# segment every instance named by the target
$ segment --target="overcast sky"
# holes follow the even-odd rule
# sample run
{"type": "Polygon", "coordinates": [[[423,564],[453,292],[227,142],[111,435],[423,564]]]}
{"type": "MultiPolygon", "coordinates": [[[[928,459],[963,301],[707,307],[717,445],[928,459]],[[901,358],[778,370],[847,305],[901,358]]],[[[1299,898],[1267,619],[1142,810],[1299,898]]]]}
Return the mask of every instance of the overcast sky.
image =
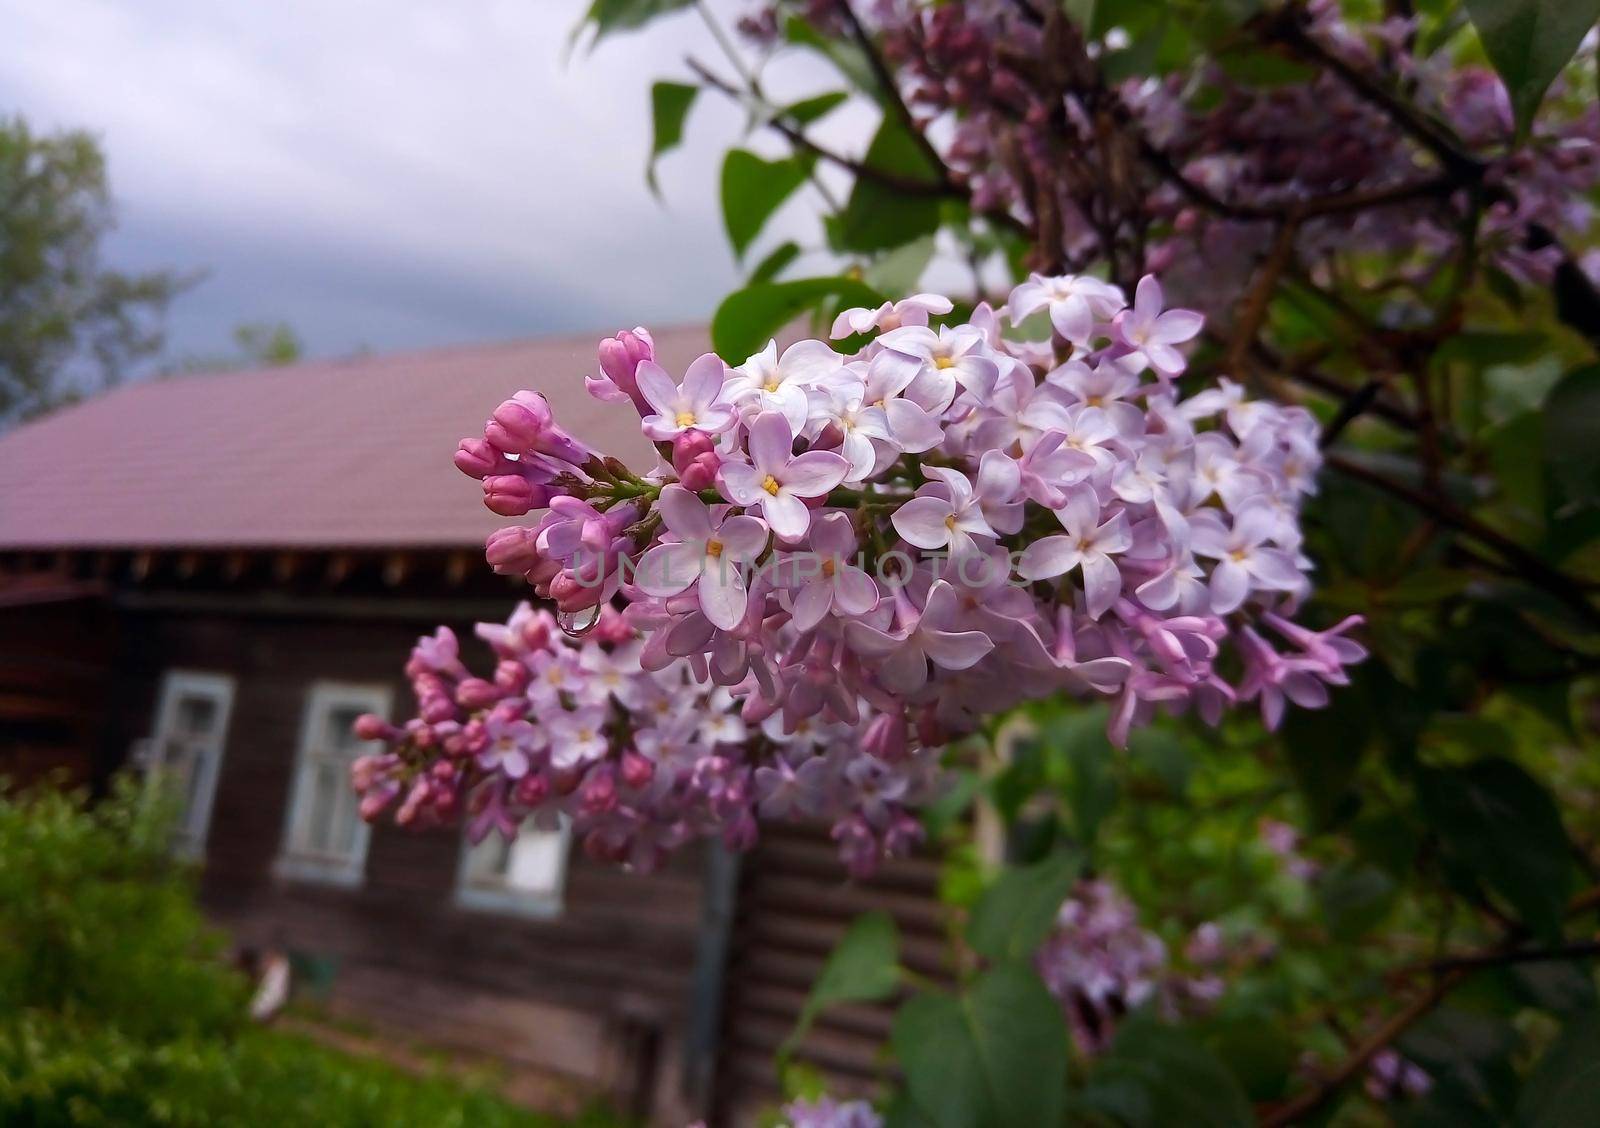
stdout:
{"type": "MultiPolygon", "coordinates": [[[[649,142],[648,88],[656,77],[681,77],[687,49],[714,60],[714,49],[693,15],[678,15],[565,60],[567,36],[585,0],[485,0],[449,5],[432,0],[139,0],[0,0],[0,113],[21,113],[37,127],[85,126],[102,137],[121,221],[108,256],[119,268],[205,269],[208,278],[176,305],[170,322],[173,355],[226,353],[231,327],[246,321],[286,320],[318,355],[504,339],[549,332],[702,321],[738,277],[716,207],[717,161],[742,128],[742,115],[708,94],[697,108],[686,146],[661,165],[664,208],[648,194],[641,176],[649,142]]],[[[775,79],[797,94],[828,88],[822,65],[799,64],[775,79]]],[[[831,125],[835,136],[854,134],[863,124],[846,111],[831,125]]],[[[795,206],[779,227],[806,231],[803,207],[795,206]]]]}

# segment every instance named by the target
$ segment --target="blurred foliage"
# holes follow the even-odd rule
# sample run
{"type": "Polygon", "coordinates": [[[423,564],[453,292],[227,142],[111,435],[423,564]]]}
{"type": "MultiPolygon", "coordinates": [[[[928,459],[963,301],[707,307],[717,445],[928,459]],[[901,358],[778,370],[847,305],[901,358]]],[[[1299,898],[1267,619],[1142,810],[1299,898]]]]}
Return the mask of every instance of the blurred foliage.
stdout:
{"type": "Polygon", "coordinates": [[[0,423],[28,417],[117,382],[134,365],[155,356],[163,346],[163,318],[171,299],[194,280],[167,272],[133,275],[107,269],[101,262],[101,242],[114,224],[104,158],[96,139],[84,131],[38,134],[21,118],[0,119],[0,423]]]}
{"type": "Polygon", "coordinates": [[[230,371],[292,365],[301,360],[305,353],[304,343],[291,325],[285,322],[248,322],[236,326],[231,333],[233,349],[227,353],[191,355],[163,366],[160,375],[230,371]]]}
{"type": "MultiPolygon", "coordinates": [[[[833,1003],[880,998],[897,982],[902,1001],[889,1047],[906,1080],[883,1099],[891,1124],[1596,1124],[1595,912],[1600,894],[1600,294],[1577,264],[1595,243],[1579,217],[1564,247],[1535,223],[1522,246],[1485,247],[1483,169],[1529,139],[1535,113],[1592,121],[1597,75],[1592,53],[1568,65],[1600,13],[1597,0],[1347,0],[1338,7],[1357,24],[1400,16],[1378,57],[1406,53],[1417,68],[1490,63],[1503,80],[1518,132],[1470,154],[1433,107],[1406,108],[1419,83],[1400,66],[1373,85],[1341,78],[1419,144],[1419,162],[1464,180],[1435,200],[1441,229],[1463,232],[1455,251],[1403,246],[1344,253],[1329,239],[1303,271],[1262,264],[1213,307],[1256,308],[1196,350],[1185,391],[1225,373],[1309,409],[1325,424],[1330,463],[1302,520],[1318,586],[1304,617],[1317,627],[1360,613],[1371,658],[1320,712],[1292,711],[1278,734],[1239,714],[1212,731],[1189,718],[1160,718],[1119,752],[1104,739],[1105,707],[1059,701],[1028,710],[1032,736],[1006,741],[1003,756],[959,754],[958,784],[924,821],[944,852],[953,986],[941,990],[898,967],[894,931],[880,923],[848,933],[805,1013],[809,1025],[833,1003]],[[1204,1015],[1131,1015],[1098,1058],[1071,1050],[1028,959],[1081,874],[1104,878],[1127,893],[1180,970],[1186,937],[1208,922],[1224,937],[1226,991],[1204,1015]],[[1381,1049],[1427,1074],[1426,1093],[1373,1083],[1368,1063],[1381,1049]],[[1496,253],[1557,251],[1553,276],[1509,273],[1496,253]],[[973,830],[976,811],[1002,825],[1005,858],[988,857],[973,830]]],[[[873,42],[873,8],[778,0],[751,63],[714,27],[718,66],[691,61],[694,80],[657,89],[653,161],[676,145],[701,91],[729,95],[748,111],[748,132],[787,142],[787,160],[734,152],[720,188],[731,239],[743,259],[784,202],[803,198],[818,211],[819,240],[777,245],[717,311],[713,345],[736,364],[784,324],[914,292],[933,255],[971,266],[976,300],[1004,294],[984,282],[1060,260],[1039,223],[972,202],[960,175],[934,166],[903,99],[924,77],[873,42]],[[790,53],[826,60],[828,89],[792,105],[766,97],[767,67],[790,53]],[[849,98],[878,122],[849,146],[806,130],[849,98]]],[[[1224,82],[1264,92],[1338,71],[1302,34],[1294,0],[1016,0],[1007,10],[1042,27],[1046,46],[1094,45],[1057,74],[1089,115],[1122,80],[1166,81],[1200,114],[1221,103],[1224,82]]],[[[602,0],[587,15],[594,34],[637,28],[685,3],[602,0]]],[[[1095,153],[1065,146],[1060,162],[1094,172],[1095,153]]],[[[1128,130],[1136,115],[1107,114],[1100,137],[1128,130]]],[[[1107,180],[1129,182],[1129,167],[1108,158],[1107,180]]],[[[1573,198],[1573,216],[1600,201],[1573,198]]]]}
{"type": "MultiPolygon", "coordinates": [[[[485,1090],[444,1078],[414,1076],[388,1064],[340,1054],[305,1039],[253,1026],[246,1020],[247,982],[222,962],[224,939],[205,924],[194,903],[191,875],[169,854],[169,821],[161,806],[124,779],[107,800],[86,809],[82,798],[46,788],[0,798],[0,1124],[26,1126],[181,1126],[303,1124],[338,1126],[396,1125],[549,1126],[560,1122],[511,1106],[485,1090]]],[[[594,1128],[617,1122],[596,1113],[572,1122],[594,1128]]]]}

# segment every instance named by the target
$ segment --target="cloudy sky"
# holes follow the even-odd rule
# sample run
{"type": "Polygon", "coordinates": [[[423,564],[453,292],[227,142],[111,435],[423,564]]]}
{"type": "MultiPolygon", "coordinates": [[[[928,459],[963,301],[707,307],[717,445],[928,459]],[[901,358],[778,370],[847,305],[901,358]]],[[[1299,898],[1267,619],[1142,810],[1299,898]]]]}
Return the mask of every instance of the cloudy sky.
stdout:
{"type": "MultiPolygon", "coordinates": [[[[681,15],[566,59],[567,36],[586,0],[483,0],[449,6],[432,0],[285,0],[221,3],[207,0],[0,0],[0,113],[21,113],[39,128],[86,126],[102,137],[121,219],[109,253],[117,267],[206,269],[206,281],[179,301],[170,322],[174,355],[226,353],[231,327],[246,321],[286,320],[318,355],[504,339],[555,331],[704,320],[738,276],[715,206],[721,148],[739,136],[743,115],[709,94],[700,100],[685,147],[662,162],[663,207],[647,193],[641,174],[649,142],[648,88],[656,77],[682,77],[687,50],[713,61],[716,51],[693,15],[681,15]]],[[[822,66],[799,63],[774,77],[782,92],[808,93],[827,88],[822,66]]],[[[802,206],[780,217],[779,232],[808,230],[802,206]]],[[[836,138],[860,129],[846,110],[832,126],[836,138]]]]}

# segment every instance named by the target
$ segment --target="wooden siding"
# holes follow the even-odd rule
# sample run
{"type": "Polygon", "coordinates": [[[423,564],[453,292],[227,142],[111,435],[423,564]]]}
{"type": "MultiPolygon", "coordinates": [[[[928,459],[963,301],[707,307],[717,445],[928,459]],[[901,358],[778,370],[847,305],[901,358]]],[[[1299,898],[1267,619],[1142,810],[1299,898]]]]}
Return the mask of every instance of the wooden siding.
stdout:
{"type": "MultiPolygon", "coordinates": [[[[160,676],[171,667],[230,674],[238,681],[207,841],[202,901],[240,943],[288,948],[334,967],[330,1007],[411,1041],[496,1056],[513,1070],[546,1073],[553,1091],[611,1096],[624,1105],[649,1107],[660,1124],[684,1122],[676,1084],[700,921],[702,860],[697,851],[684,851],[661,873],[637,878],[572,851],[562,914],[550,921],[518,918],[458,907],[453,896],[462,838],[453,829],[413,832],[382,825],[373,828],[362,887],[349,891],[275,877],[305,697],[316,680],[390,684],[398,713],[412,704],[400,670],[414,638],[433,624],[375,620],[331,622],[285,615],[131,613],[125,626],[114,739],[124,746],[149,733],[160,676]]],[[[478,655],[468,622],[456,625],[473,664],[478,655]]]]}
{"type": "MultiPolygon", "coordinates": [[[[869,881],[849,880],[824,827],[764,827],[762,841],[742,864],[717,1068],[715,1125],[752,1126],[781,1096],[774,1055],[793,1030],[805,999],[834,945],[857,916],[873,909],[889,910],[900,930],[902,962],[911,969],[940,982],[949,978],[943,908],[937,899],[938,861],[926,856],[892,861],[869,881]]],[[[889,1075],[880,1055],[891,1028],[891,1004],[837,1006],[821,1014],[795,1052],[795,1060],[823,1072],[834,1096],[876,1095],[889,1075]]]]}
{"type": "MultiPolygon", "coordinates": [[[[102,785],[110,767],[102,753],[107,721],[105,706],[111,679],[115,643],[114,618],[100,600],[69,594],[68,598],[0,607],[0,776],[13,786],[24,786],[49,774],[69,786],[102,785]]],[[[16,591],[6,577],[0,577],[0,597],[16,591]]]]}

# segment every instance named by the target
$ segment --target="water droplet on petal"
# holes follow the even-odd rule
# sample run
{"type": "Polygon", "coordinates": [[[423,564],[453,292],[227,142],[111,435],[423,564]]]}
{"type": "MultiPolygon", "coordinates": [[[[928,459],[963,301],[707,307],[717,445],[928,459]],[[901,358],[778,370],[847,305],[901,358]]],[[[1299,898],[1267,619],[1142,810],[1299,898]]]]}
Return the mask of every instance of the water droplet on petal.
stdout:
{"type": "Polygon", "coordinates": [[[561,611],[556,614],[557,624],[569,638],[582,638],[592,631],[598,623],[602,608],[599,603],[590,608],[574,612],[561,611]]]}

